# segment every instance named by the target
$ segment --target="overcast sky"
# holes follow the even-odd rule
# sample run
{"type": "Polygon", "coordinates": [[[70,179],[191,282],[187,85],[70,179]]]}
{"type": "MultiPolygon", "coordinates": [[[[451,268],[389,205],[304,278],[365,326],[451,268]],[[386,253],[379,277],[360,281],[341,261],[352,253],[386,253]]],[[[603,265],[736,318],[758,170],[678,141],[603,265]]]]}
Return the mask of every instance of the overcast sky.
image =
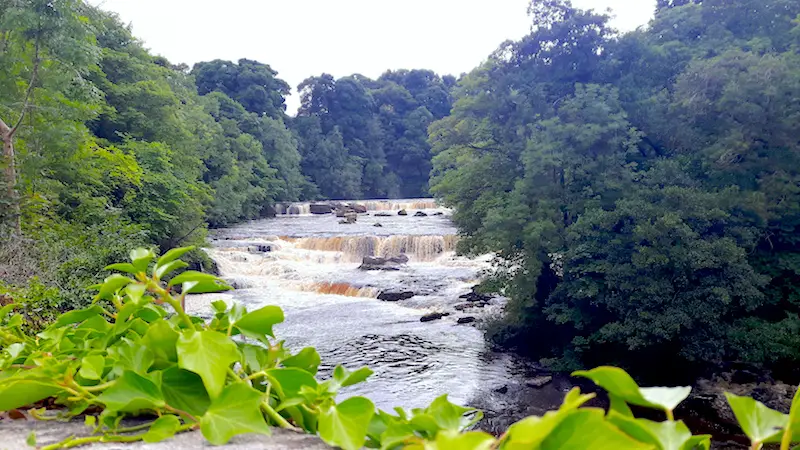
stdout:
{"type": "MultiPolygon", "coordinates": [[[[125,23],[132,23],[134,35],[145,41],[147,47],[175,63],[193,64],[199,61],[218,59],[235,60],[247,58],[269,64],[294,88],[307,77],[327,72],[337,77],[358,73],[375,78],[387,69],[414,68],[431,69],[441,74],[459,75],[477,66],[505,39],[517,39],[526,34],[530,26],[526,11],[529,0],[225,0],[92,0],[107,10],[117,12],[125,23]]],[[[611,8],[615,17],[613,24],[620,30],[630,30],[647,23],[654,10],[655,0],[572,0],[575,6],[600,10],[611,8]]],[[[287,101],[290,114],[296,110],[299,100],[295,94],[287,101]]]]}

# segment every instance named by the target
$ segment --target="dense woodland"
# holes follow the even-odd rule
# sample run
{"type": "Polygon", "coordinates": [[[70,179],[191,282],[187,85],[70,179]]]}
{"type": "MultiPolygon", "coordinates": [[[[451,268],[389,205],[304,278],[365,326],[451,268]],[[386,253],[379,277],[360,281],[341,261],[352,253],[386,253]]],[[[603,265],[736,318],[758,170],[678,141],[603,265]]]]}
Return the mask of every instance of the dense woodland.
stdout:
{"type": "MultiPolygon", "coordinates": [[[[276,202],[323,199],[416,197],[434,194],[454,209],[463,253],[497,252],[497,270],[484,289],[501,291],[511,299],[506,316],[489,330],[491,339],[564,369],[612,362],[632,369],[670,365],[741,363],[782,370],[797,365],[800,355],[800,4],[795,0],[660,0],[651,24],[623,35],[610,27],[608,15],[573,8],[568,0],[534,0],[530,6],[531,33],[522,40],[504,43],[478,67],[458,79],[425,70],[389,70],[375,80],[356,74],[337,79],[325,73],[300,83],[301,106],[296,117],[287,116],[285,100],[291,89],[268,64],[251,60],[202,62],[189,67],[152,54],[116,16],[76,0],[0,0],[0,139],[4,144],[0,200],[0,288],[26,300],[29,316],[52,314],[82,304],[84,288],[106,275],[102,268],[139,244],[165,249],[204,242],[207,228],[270,215],[276,202]]],[[[193,264],[209,265],[200,251],[193,264]]]]}

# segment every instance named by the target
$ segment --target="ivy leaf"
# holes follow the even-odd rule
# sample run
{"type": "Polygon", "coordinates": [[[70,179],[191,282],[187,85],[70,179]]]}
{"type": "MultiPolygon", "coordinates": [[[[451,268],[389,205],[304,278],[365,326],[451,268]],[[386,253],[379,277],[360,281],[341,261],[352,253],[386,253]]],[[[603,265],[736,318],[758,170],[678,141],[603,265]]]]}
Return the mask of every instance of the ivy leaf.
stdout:
{"type": "Polygon", "coordinates": [[[209,442],[215,445],[224,445],[235,435],[247,433],[256,433],[270,435],[270,430],[265,421],[260,409],[262,394],[244,383],[234,383],[225,387],[220,394],[212,403],[201,419],[200,424],[202,434],[209,442]]]}
{"type": "Polygon", "coordinates": [[[186,271],[173,278],[169,281],[168,286],[173,286],[187,282],[222,282],[223,280],[216,276],[196,271],[186,271]]]}
{"type": "Polygon", "coordinates": [[[655,422],[644,419],[637,419],[630,417],[626,417],[615,412],[610,412],[608,416],[608,421],[616,426],[621,430],[638,441],[655,445],[658,450],[683,450],[689,444],[692,437],[691,431],[688,428],[682,421],[676,421],[655,422]]]}
{"type": "Polygon", "coordinates": [[[257,310],[247,313],[235,322],[234,326],[243,334],[254,339],[263,340],[265,335],[274,337],[273,330],[273,326],[284,321],[284,314],[281,308],[274,306],[266,306],[257,310]]]}
{"type": "Polygon", "coordinates": [[[435,445],[431,448],[437,450],[460,450],[464,449],[477,450],[487,450],[492,449],[495,442],[495,438],[487,433],[480,431],[475,431],[462,434],[454,431],[443,431],[436,436],[435,445]]]}
{"type": "Polygon", "coordinates": [[[118,263],[116,264],[112,264],[105,267],[104,270],[112,271],[113,270],[127,273],[132,274],[136,274],[140,272],[133,264],[127,263],[118,263]]]}
{"type": "Polygon", "coordinates": [[[20,306],[19,305],[18,303],[12,303],[7,305],[0,308],[0,321],[1,321],[12,312],[12,310],[20,306]]]}
{"type": "Polygon", "coordinates": [[[147,443],[155,443],[173,437],[180,427],[181,425],[179,418],[173,415],[164,415],[156,420],[150,427],[148,431],[143,435],[142,440],[147,443]]]}
{"type": "Polygon", "coordinates": [[[61,388],[52,384],[49,380],[29,379],[5,379],[0,382],[0,411],[7,411],[26,406],[47,398],[52,397],[61,392],[61,388]]]}
{"type": "Polygon", "coordinates": [[[82,378],[89,380],[100,380],[103,375],[105,364],[105,358],[101,355],[90,355],[82,358],[79,374],[82,378]]]}
{"type": "Polygon", "coordinates": [[[357,450],[363,446],[371,420],[375,412],[375,407],[371,401],[363,397],[352,397],[343,402],[322,411],[319,418],[319,436],[330,445],[340,447],[345,450],[357,450]]]}
{"type": "Polygon", "coordinates": [[[680,387],[670,388],[662,387],[640,388],[630,375],[622,369],[615,367],[604,366],[587,371],[577,371],[571,375],[588,378],[613,395],[633,405],[671,411],[691,393],[691,387],[680,387]]]}
{"type": "Polygon", "coordinates": [[[321,361],[319,353],[313,347],[308,347],[303,349],[295,355],[291,356],[280,363],[285,367],[296,367],[306,371],[312,374],[316,374],[321,361]]]}
{"type": "Polygon", "coordinates": [[[209,330],[201,331],[189,330],[180,335],[177,343],[178,363],[181,368],[197,373],[202,379],[211,399],[218,397],[223,388],[229,367],[238,359],[238,349],[234,342],[227,336],[218,332],[209,330]]]}
{"type": "Polygon", "coordinates": [[[60,316],[48,329],[55,329],[76,323],[82,322],[92,317],[102,315],[102,308],[96,304],[87,308],[68,312],[60,316]]]}
{"type": "Polygon", "coordinates": [[[191,294],[214,293],[234,289],[219,278],[215,280],[195,281],[187,281],[182,284],[182,293],[191,294]]]}
{"type": "Polygon", "coordinates": [[[270,369],[265,372],[276,390],[281,394],[283,398],[287,398],[298,397],[302,388],[307,386],[316,390],[318,385],[317,381],[312,374],[303,370],[296,368],[281,368],[277,369],[270,369]]]}
{"type": "Polygon", "coordinates": [[[155,254],[151,250],[143,248],[138,248],[131,251],[129,255],[133,266],[140,272],[145,272],[147,268],[151,261],[155,258],[155,254]]]}
{"type": "Polygon", "coordinates": [[[211,402],[202,380],[197,374],[180,368],[176,366],[163,370],[161,384],[163,394],[167,404],[175,408],[188,412],[193,415],[198,416],[205,414],[211,402]]]}
{"type": "Polygon", "coordinates": [[[100,285],[98,294],[95,297],[99,299],[110,299],[123,287],[131,283],[134,283],[134,280],[128,277],[118,274],[113,274],[105,279],[103,283],[100,285]]]}
{"type": "Polygon", "coordinates": [[[149,349],[152,353],[154,357],[154,363],[162,367],[178,362],[177,348],[176,347],[179,335],[166,320],[161,319],[156,321],[151,324],[147,332],[141,341],[142,345],[149,349]]]}
{"type": "Polygon", "coordinates": [[[725,393],[726,398],[741,428],[754,445],[754,449],[759,444],[767,442],[774,442],[779,441],[783,431],[789,424],[789,416],[774,410],[768,407],[762,403],[748,397],[742,397],[729,393],[725,393]]]}
{"type": "Polygon", "coordinates": [[[117,412],[115,411],[134,413],[149,410],[156,410],[165,406],[165,402],[162,394],[158,386],[150,380],[130,370],[126,370],[114,383],[99,396],[97,397],[97,401],[103,403],[108,411],[117,412]]]}
{"type": "Polygon", "coordinates": [[[593,407],[569,411],[559,423],[542,441],[540,450],[580,449],[609,450],[624,449],[628,450],[647,449],[654,449],[653,445],[637,441],[620,430],[605,420],[605,411],[593,407]]]}
{"type": "Polygon", "coordinates": [[[475,409],[467,408],[451,403],[447,398],[447,393],[435,399],[427,409],[426,407],[426,412],[432,416],[440,428],[446,430],[460,431],[464,428],[466,421],[464,416],[468,413],[475,412],[475,409]]]}
{"type": "Polygon", "coordinates": [[[194,246],[185,247],[172,249],[168,251],[158,259],[156,265],[157,267],[165,265],[176,260],[195,248],[194,246]]]}
{"type": "Polygon", "coordinates": [[[154,274],[160,279],[172,272],[179,269],[188,267],[190,265],[182,261],[173,261],[163,265],[159,265],[155,267],[154,274]]]}

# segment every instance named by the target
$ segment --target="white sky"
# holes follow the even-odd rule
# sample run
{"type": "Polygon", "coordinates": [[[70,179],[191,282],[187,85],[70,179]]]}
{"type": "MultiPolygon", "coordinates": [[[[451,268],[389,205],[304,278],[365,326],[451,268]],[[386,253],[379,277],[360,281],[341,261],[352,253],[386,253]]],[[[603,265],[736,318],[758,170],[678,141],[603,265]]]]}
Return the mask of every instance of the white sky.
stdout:
{"type": "MultiPolygon", "coordinates": [[[[155,53],[165,56],[172,62],[192,65],[196,62],[215,59],[236,60],[246,58],[269,64],[293,89],[306,78],[326,72],[338,77],[358,73],[375,78],[388,69],[430,69],[442,74],[458,75],[477,66],[505,39],[519,39],[529,31],[530,23],[526,12],[528,0],[225,0],[91,0],[107,10],[118,12],[124,22],[132,24],[134,33],[155,53]]],[[[610,7],[615,18],[613,24],[622,31],[631,30],[648,22],[655,8],[655,0],[573,0],[574,6],[602,10],[610,7]]],[[[294,113],[300,101],[294,94],[287,102],[289,112],[294,113]]]]}

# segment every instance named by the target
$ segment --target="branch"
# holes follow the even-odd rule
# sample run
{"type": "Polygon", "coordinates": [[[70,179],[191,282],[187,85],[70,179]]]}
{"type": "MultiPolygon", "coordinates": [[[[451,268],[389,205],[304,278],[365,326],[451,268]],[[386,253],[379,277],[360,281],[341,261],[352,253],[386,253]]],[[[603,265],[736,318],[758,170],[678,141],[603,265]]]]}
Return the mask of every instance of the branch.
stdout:
{"type": "Polygon", "coordinates": [[[30,105],[29,104],[30,99],[36,80],[40,63],[39,50],[39,42],[38,37],[35,46],[34,64],[29,85],[26,92],[23,108],[19,118],[15,126],[9,131],[7,135],[9,139],[12,138],[20,126],[30,105]]]}

